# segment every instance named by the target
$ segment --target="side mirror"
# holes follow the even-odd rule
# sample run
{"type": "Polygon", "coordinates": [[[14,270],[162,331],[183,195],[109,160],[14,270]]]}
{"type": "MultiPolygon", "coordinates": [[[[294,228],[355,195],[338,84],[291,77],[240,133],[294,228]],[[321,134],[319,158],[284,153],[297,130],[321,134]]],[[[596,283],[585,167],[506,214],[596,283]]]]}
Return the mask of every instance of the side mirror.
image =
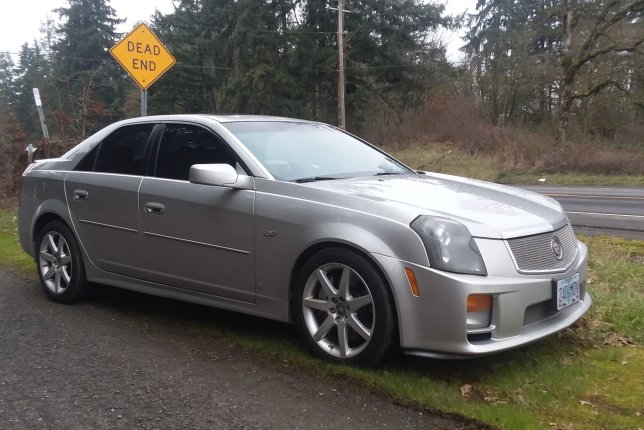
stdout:
{"type": "Polygon", "coordinates": [[[238,183],[239,176],[235,169],[231,166],[227,164],[196,164],[191,166],[189,173],[189,180],[191,183],[216,186],[233,187],[238,183]]]}

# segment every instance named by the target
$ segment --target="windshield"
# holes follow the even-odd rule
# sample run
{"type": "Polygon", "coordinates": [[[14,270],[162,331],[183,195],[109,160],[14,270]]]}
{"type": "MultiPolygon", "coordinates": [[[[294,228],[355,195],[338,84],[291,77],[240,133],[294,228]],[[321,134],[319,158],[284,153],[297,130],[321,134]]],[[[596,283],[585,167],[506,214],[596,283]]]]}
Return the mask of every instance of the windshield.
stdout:
{"type": "Polygon", "coordinates": [[[331,127],[322,124],[298,122],[233,122],[221,124],[228,129],[242,142],[276,179],[286,181],[303,182],[385,174],[411,173],[409,169],[397,161],[355,138],[331,127]]]}

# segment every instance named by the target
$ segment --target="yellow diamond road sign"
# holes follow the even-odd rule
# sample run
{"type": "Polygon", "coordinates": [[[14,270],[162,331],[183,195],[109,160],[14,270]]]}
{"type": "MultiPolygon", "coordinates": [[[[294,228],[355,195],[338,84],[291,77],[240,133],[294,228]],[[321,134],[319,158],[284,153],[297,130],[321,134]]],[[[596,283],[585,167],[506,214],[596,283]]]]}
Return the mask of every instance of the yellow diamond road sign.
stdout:
{"type": "Polygon", "coordinates": [[[120,41],[109,50],[112,55],[131,76],[140,87],[144,90],[148,89],[154,82],[174,65],[176,60],[149,28],[148,26],[143,23],[140,24],[120,41]]]}

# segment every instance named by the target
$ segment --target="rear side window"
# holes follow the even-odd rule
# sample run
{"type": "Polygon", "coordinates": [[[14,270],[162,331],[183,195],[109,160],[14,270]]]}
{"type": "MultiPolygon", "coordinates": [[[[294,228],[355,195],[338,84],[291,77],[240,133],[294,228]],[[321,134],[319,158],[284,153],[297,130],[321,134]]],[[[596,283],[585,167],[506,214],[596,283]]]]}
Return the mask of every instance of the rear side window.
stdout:
{"type": "Polygon", "coordinates": [[[156,177],[181,180],[188,180],[190,167],[195,164],[213,164],[220,163],[229,164],[235,168],[237,160],[234,154],[222,139],[206,129],[197,126],[184,124],[167,124],[163,133],[157,158],[156,177]]]}
{"type": "Polygon", "coordinates": [[[95,163],[96,157],[100,144],[94,147],[88,154],[86,154],[76,167],[75,170],[82,171],[93,171],[95,163]]]}
{"type": "Polygon", "coordinates": [[[155,124],[139,124],[135,125],[125,126],[115,131],[102,141],[96,159],[94,170],[99,172],[138,175],[143,175],[143,162],[147,143],[153,128],[155,124]]]}

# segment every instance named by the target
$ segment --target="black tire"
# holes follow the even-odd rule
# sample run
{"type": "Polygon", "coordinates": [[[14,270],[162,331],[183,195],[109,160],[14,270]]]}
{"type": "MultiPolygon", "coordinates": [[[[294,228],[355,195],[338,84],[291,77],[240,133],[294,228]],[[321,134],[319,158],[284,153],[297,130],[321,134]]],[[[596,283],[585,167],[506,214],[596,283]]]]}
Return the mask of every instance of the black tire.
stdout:
{"type": "Polygon", "coordinates": [[[68,227],[62,221],[51,221],[42,228],[38,235],[36,245],[36,258],[38,274],[42,287],[51,300],[61,303],[71,303],[84,297],[87,292],[87,283],[82,256],[78,242],[68,227]]]}
{"type": "Polygon", "coordinates": [[[396,332],[396,314],[389,286],[379,270],[373,263],[361,255],[345,248],[327,248],[316,253],[305,263],[297,278],[292,305],[294,318],[308,348],[319,357],[335,362],[353,365],[374,365],[384,358],[392,346],[396,332]]]}

